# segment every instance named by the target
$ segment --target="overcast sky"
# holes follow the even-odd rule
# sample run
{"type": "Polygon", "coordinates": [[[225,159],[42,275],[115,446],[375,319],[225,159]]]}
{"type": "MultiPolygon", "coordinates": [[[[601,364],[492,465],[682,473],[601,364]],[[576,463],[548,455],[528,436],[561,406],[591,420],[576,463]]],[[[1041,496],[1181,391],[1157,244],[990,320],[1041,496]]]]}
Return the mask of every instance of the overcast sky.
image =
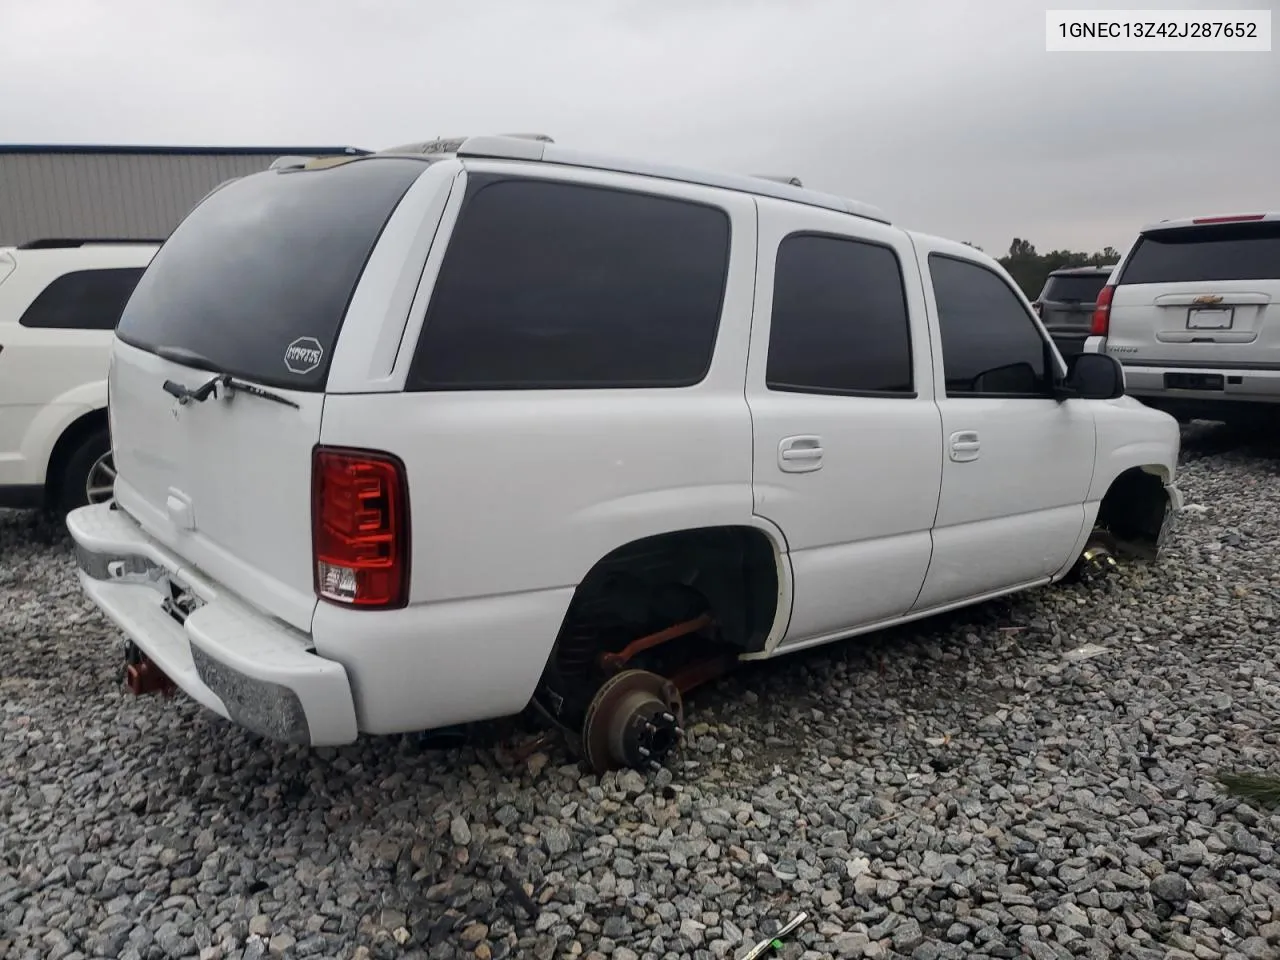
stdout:
{"type": "MultiPolygon", "coordinates": [[[[1163,217],[1280,207],[1280,52],[1242,54],[1051,54],[1044,51],[1044,9],[1125,7],[1136,3],[931,0],[372,0],[0,0],[0,138],[7,142],[262,145],[350,144],[375,149],[440,135],[537,130],[571,146],[741,172],[798,174],[807,185],[874,203],[903,225],[977,243],[993,254],[1004,253],[1014,235],[1030,239],[1039,249],[1125,247],[1141,223],[1163,217]]],[[[1158,2],[1159,7],[1276,9],[1279,0],[1158,2]]]]}

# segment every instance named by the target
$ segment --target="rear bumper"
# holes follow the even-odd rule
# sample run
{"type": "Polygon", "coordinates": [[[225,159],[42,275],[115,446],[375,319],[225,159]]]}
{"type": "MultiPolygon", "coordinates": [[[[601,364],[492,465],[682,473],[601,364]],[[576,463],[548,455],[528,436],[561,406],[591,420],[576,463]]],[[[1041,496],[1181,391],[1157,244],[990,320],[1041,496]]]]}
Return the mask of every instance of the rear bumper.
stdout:
{"type": "Polygon", "coordinates": [[[1280,369],[1244,368],[1208,365],[1167,365],[1156,363],[1127,363],[1124,367],[1127,394],[1142,399],[1151,398],[1189,407],[1236,404],[1280,404],[1280,369]],[[1199,380],[1199,386],[1183,385],[1199,380]]]}
{"type": "Polygon", "coordinates": [[[179,688],[207,708],[256,733],[279,741],[316,746],[354,742],[358,732],[351,685],[343,664],[313,654],[308,637],[265,616],[205,580],[142,531],[138,524],[122,511],[104,503],[75,510],[67,518],[67,527],[75,542],[79,579],[86,594],[179,688]],[[191,592],[199,605],[181,623],[162,606],[174,587],[191,592]]]}

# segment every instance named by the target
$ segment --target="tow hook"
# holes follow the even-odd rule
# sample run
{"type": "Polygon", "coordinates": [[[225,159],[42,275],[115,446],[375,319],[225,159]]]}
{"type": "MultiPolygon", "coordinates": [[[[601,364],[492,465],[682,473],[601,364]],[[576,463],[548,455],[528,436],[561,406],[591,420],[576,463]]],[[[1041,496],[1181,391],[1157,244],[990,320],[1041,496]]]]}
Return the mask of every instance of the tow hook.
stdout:
{"type": "Polygon", "coordinates": [[[124,677],[125,684],[133,695],[140,696],[158,693],[167,698],[173,696],[177,687],[170,678],[148,657],[133,644],[129,644],[126,654],[124,677]]]}

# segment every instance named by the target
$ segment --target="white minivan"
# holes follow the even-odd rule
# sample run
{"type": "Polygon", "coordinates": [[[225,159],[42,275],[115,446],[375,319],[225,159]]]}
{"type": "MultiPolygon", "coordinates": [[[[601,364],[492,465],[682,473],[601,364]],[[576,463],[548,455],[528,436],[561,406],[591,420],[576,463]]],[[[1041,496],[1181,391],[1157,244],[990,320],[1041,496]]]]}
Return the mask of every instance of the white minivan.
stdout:
{"type": "Polygon", "coordinates": [[[45,508],[61,514],[87,503],[110,500],[114,475],[107,418],[107,375],[114,328],[134,288],[159,245],[158,241],[50,238],[0,248],[0,508],[45,508]]]}
{"type": "Polygon", "coordinates": [[[1167,220],[1147,226],[1113,272],[1097,303],[1086,349],[1106,351],[1124,365],[1128,393],[1153,407],[1169,412],[1180,419],[1251,420],[1273,418],[1280,406],[1280,212],[1167,220]]]}
{"type": "Polygon", "coordinates": [[[178,687],[213,711],[271,738],[319,745],[535,711],[569,735],[595,769],[660,763],[680,740],[683,693],[745,659],[766,659],[1058,580],[1115,552],[1156,560],[1177,507],[1177,423],[1125,396],[1119,364],[1104,354],[1062,359],[1026,298],[994,259],[967,245],[902,229],[874,207],[770,179],[716,174],[580,153],[539,138],[481,137],[332,162],[288,164],[226,184],[197,206],[163,245],[127,303],[112,352],[109,407],[118,473],[114,501],[69,515],[84,590],[128,637],[128,679],[135,692],[178,687]]]}

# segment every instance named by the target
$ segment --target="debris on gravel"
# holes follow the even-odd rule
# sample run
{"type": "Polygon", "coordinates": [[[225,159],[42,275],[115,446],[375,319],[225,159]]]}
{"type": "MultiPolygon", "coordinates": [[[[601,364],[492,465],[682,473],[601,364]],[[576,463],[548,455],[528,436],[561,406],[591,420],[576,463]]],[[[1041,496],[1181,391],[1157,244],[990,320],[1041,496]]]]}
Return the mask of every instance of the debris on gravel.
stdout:
{"type": "Polygon", "coordinates": [[[0,512],[0,637],[6,659],[0,713],[0,956],[27,960],[310,957],[736,959],[803,909],[811,918],[782,950],[784,958],[1201,958],[1280,957],[1280,814],[1228,796],[1215,778],[1224,771],[1274,773],[1280,770],[1280,643],[1276,604],[1280,573],[1280,449],[1199,426],[1187,432],[1180,483],[1188,505],[1163,566],[1128,565],[1100,583],[1044,589],[871,637],[751,667],[697,694],[688,707],[689,745],[667,771],[589,776],[557,745],[525,753],[519,724],[488,724],[463,745],[440,751],[417,737],[366,739],[348,748],[309,751],[260,741],[181,698],[131,698],[120,684],[121,640],[81,594],[61,525],[32,515],[0,512]]]}

